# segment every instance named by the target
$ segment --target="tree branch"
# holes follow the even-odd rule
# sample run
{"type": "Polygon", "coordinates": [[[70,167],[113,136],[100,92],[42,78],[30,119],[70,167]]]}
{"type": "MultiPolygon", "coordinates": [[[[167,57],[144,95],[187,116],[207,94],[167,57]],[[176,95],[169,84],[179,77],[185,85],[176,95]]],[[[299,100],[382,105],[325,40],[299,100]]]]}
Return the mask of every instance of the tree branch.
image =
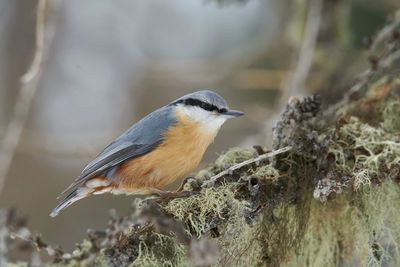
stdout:
{"type": "Polygon", "coordinates": [[[36,38],[34,59],[29,69],[21,78],[21,88],[16,102],[11,120],[5,132],[4,138],[1,143],[0,156],[0,193],[1,193],[3,186],[14,156],[16,148],[19,142],[32,101],[38,86],[38,75],[40,71],[40,67],[43,61],[44,28],[45,20],[46,0],[39,0],[37,9],[36,32],[35,36],[36,38]]]}
{"type": "Polygon", "coordinates": [[[321,22],[323,2],[323,0],[311,0],[309,3],[309,7],[303,42],[302,41],[301,47],[295,69],[288,79],[284,86],[283,90],[283,94],[281,98],[281,106],[284,106],[287,102],[288,97],[295,96],[304,89],[305,82],[307,78],[311,68],[314,53],[317,41],[318,34],[321,22]]]}
{"type": "Polygon", "coordinates": [[[286,152],[292,150],[292,146],[288,146],[275,150],[265,154],[263,154],[255,158],[244,161],[234,165],[227,169],[210,178],[209,180],[205,181],[202,185],[202,187],[207,187],[211,186],[220,178],[226,175],[231,173],[233,171],[241,168],[247,165],[249,165],[253,163],[258,162],[262,160],[267,158],[271,158],[279,154],[285,153],[286,152]]]}

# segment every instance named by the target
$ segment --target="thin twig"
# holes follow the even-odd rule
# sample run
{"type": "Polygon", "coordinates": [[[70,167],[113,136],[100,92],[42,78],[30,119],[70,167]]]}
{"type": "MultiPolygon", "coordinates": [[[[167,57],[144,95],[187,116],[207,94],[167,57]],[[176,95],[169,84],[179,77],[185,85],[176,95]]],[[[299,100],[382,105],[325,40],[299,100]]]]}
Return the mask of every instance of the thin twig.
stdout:
{"type": "Polygon", "coordinates": [[[28,83],[34,78],[38,75],[43,59],[43,55],[44,33],[45,16],[46,4],[46,0],[39,0],[37,10],[36,32],[35,47],[35,51],[34,58],[28,70],[21,78],[21,83],[28,83]]]}
{"type": "Polygon", "coordinates": [[[35,38],[36,38],[34,59],[26,74],[21,77],[21,87],[13,113],[12,118],[5,132],[4,137],[1,143],[0,150],[0,193],[1,193],[3,186],[14,156],[16,148],[20,139],[28,113],[34,96],[38,86],[38,75],[40,71],[40,67],[43,61],[44,26],[45,20],[46,0],[39,0],[37,10],[36,31],[35,38]]]}
{"type": "MultiPolygon", "coordinates": [[[[338,102],[328,107],[324,114],[329,115],[333,114],[335,112],[349,102],[352,95],[358,92],[363,86],[367,84],[367,83],[371,77],[376,71],[375,69],[369,68],[361,74],[358,78],[359,81],[354,85],[344,94],[342,99],[338,102]]],[[[398,51],[394,53],[391,56],[380,61],[377,68],[378,69],[386,68],[392,65],[394,61],[398,60],[400,57],[400,52],[398,51]]]]}
{"type": "Polygon", "coordinates": [[[231,173],[233,171],[241,168],[244,166],[249,165],[253,163],[258,162],[267,158],[271,158],[279,154],[285,153],[286,152],[292,150],[292,146],[287,146],[282,148],[281,148],[259,156],[258,157],[247,160],[234,165],[227,169],[219,173],[212,177],[208,180],[203,183],[202,187],[206,187],[211,186],[220,178],[231,173]]]}
{"type": "Polygon", "coordinates": [[[289,97],[298,95],[304,88],[305,82],[309,74],[312,64],[313,57],[317,41],[318,34],[321,22],[322,12],[323,0],[311,0],[309,3],[309,7],[306,24],[304,36],[296,66],[292,75],[289,75],[289,78],[285,84],[284,83],[283,94],[281,98],[281,103],[283,107],[286,104],[289,97]]]}
{"type": "Polygon", "coordinates": [[[395,30],[400,24],[400,15],[395,15],[393,22],[387,25],[381,30],[378,33],[373,40],[373,41],[369,49],[370,52],[377,50],[377,49],[380,43],[381,45],[383,41],[388,39],[388,36],[392,35],[395,30]]]}
{"type": "Polygon", "coordinates": [[[38,241],[34,236],[29,230],[29,229],[25,227],[23,233],[23,234],[18,233],[14,232],[10,232],[9,235],[11,239],[15,239],[17,238],[28,243],[39,252],[41,249],[45,249],[45,250],[49,256],[54,256],[57,250],[57,249],[54,248],[44,243],[40,239],[40,244],[38,241]]]}

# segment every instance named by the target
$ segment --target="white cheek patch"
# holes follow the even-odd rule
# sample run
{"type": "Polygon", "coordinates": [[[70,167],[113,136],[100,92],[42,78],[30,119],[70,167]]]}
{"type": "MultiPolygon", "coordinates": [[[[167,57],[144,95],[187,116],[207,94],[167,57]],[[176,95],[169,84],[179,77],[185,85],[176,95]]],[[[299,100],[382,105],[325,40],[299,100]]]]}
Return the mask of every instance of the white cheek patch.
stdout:
{"type": "Polygon", "coordinates": [[[104,179],[97,179],[95,178],[90,180],[85,183],[85,186],[89,188],[95,188],[100,187],[107,186],[111,183],[110,182],[104,179]]]}
{"type": "Polygon", "coordinates": [[[193,106],[182,106],[181,109],[186,116],[190,119],[199,122],[203,123],[206,129],[213,131],[218,130],[227,119],[227,118],[223,117],[216,113],[205,110],[199,107],[193,106]]]}
{"type": "Polygon", "coordinates": [[[218,117],[212,118],[206,123],[207,127],[211,129],[212,130],[217,130],[223,125],[226,120],[226,118],[220,116],[216,116],[218,117]]]}

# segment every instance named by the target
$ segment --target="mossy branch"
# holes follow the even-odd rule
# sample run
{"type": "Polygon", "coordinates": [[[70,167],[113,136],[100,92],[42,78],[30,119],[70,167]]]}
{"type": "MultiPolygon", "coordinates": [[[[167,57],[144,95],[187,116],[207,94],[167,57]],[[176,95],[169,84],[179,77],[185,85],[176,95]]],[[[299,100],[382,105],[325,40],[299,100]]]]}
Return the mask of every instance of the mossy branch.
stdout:
{"type": "Polygon", "coordinates": [[[260,162],[262,160],[269,158],[273,158],[273,157],[278,155],[289,151],[292,150],[292,146],[286,146],[286,147],[278,149],[279,150],[272,151],[268,153],[263,154],[255,158],[250,159],[236,164],[223,171],[212,177],[208,180],[202,184],[202,187],[208,187],[213,186],[218,179],[226,175],[230,174],[234,171],[243,167],[251,164],[260,162]]]}

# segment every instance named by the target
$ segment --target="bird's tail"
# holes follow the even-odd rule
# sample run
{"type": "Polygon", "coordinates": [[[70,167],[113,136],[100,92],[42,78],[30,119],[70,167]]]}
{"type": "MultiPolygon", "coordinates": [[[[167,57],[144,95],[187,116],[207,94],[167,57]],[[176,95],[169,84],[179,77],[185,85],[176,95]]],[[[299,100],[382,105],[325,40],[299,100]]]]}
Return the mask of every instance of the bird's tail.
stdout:
{"type": "Polygon", "coordinates": [[[63,210],[75,202],[87,196],[88,196],[88,194],[83,192],[86,188],[81,187],[77,189],[76,189],[67,196],[64,199],[50,214],[51,217],[55,217],[56,216],[63,210]]]}
{"type": "Polygon", "coordinates": [[[87,181],[82,186],[78,188],[73,191],[67,196],[64,199],[50,214],[51,217],[55,217],[63,210],[75,202],[83,198],[93,195],[107,193],[111,192],[114,187],[110,182],[103,178],[97,177],[87,181]]]}

